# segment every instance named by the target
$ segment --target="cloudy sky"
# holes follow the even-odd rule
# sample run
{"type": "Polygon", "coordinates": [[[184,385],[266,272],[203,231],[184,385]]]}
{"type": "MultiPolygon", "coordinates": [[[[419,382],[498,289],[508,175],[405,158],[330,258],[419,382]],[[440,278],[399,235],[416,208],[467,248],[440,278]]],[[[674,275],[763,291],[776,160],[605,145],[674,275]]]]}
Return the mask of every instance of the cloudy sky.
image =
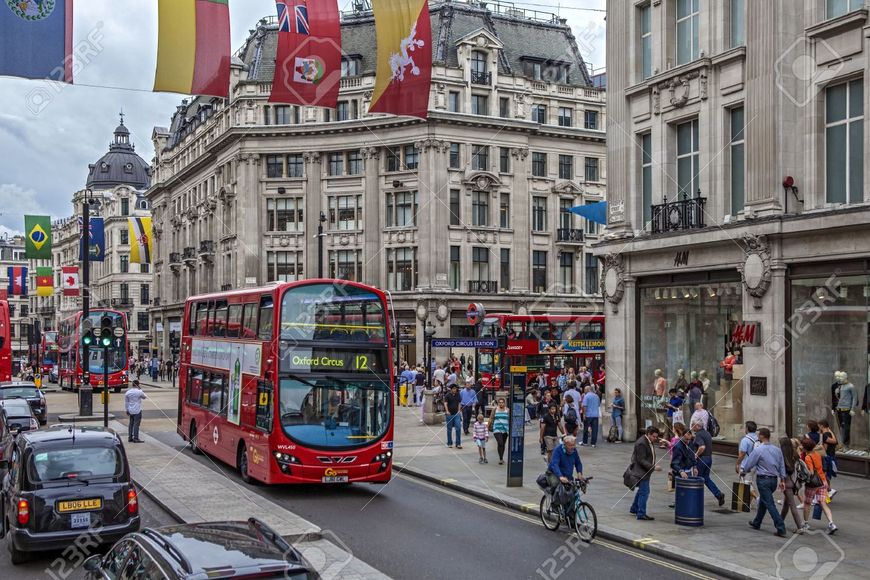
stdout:
{"type": "MultiPolygon", "coordinates": [[[[94,162],[106,151],[122,108],[139,154],[149,162],[154,154],[149,138],[154,125],[168,125],[170,116],[182,96],[150,92],[156,60],[157,18],[156,0],[76,0],[74,45],[83,56],[74,62],[76,85],[70,86],[47,82],[0,77],[0,209],[0,234],[23,230],[23,214],[48,214],[56,218],[70,215],[70,195],[85,185],[88,164],[94,162]]],[[[605,9],[606,0],[530,0],[515,3],[516,7],[559,13],[572,26],[584,59],[597,69],[605,66],[604,37],[604,13],[577,8],[605,9]]],[[[230,0],[233,49],[238,48],[258,19],[274,12],[274,0],[230,0]]],[[[339,0],[340,9],[349,10],[350,0],[339,0]]]]}

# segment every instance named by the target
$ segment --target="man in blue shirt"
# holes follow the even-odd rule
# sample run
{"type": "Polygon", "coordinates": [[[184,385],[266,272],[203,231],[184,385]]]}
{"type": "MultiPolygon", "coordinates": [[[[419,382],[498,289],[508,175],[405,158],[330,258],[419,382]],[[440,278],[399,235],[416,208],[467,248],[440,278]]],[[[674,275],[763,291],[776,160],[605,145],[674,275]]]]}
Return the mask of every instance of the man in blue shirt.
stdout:
{"type": "Polygon", "coordinates": [[[566,390],[568,377],[565,368],[563,367],[558,377],[557,378],[557,382],[560,392],[564,392],[566,390]]]}
{"type": "Polygon", "coordinates": [[[583,438],[582,445],[586,445],[588,441],[588,436],[591,429],[591,444],[592,448],[596,447],[598,435],[600,414],[600,397],[596,394],[595,390],[590,388],[583,397],[581,405],[583,416],[583,438]]]}
{"type": "Polygon", "coordinates": [[[551,460],[548,466],[548,472],[547,477],[551,490],[555,488],[560,483],[569,483],[575,470],[578,478],[583,478],[583,472],[582,462],[576,448],[576,438],[572,436],[565,436],[563,440],[562,444],[558,445],[553,452],[551,460]]]}
{"type": "Polygon", "coordinates": [[[743,461],[740,466],[740,473],[744,474],[754,469],[756,473],[756,484],[759,495],[759,503],[755,519],[748,523],[755,530],[759,530],[766,511],[770,513],[776,529],[776,536],[785,537],[785,523],[776,505],[773,495],[777,488],[785,490],[786,471],[782,452],[779,447],[770,444],[770,430],[766,428],[759,428],[758,433],[758,439],[761,445],[754,449],[743,461]]]}
{"type": "Polygon", "coordinates": [[[404,368],[400,376],[400,395],[399,404],[408,407],[408,403],[411,395],[410,394],[416,379],[416,373],[410,369],[407,363],[405,363],[403,368],[404,368]],[[401,390],[403,386],[405,390],[401,390]]]}
{"type": "Polygon", "coordinates": [[[460,406],[462,411],[463,423],[463,431],[465,435],[469,435],[469,429],[474,409],[477,402],[477,393],[473,387],[474,385],[473,378],[469,377],[465,380],[465,385],[460,394],[460,406]]]}

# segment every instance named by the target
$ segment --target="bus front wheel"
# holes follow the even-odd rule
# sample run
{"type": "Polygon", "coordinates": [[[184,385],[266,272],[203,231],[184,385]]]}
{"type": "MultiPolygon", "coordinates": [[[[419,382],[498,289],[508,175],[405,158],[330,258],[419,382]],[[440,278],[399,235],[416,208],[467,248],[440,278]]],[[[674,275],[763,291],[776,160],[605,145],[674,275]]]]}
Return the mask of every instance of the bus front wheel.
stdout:
{"type": "Polygon", "coordinates": [[[244,441],[240,441],[237,459],[237,465],[242,480],[247,484],[252,485],[256,483],[256,482],[249,473],[249,467],[247,450],[244,441]]]}
{"type": "Polygon", "coordinates": [[[198,446],[197,439],[197,430],[195,421],[191,421],[189,432],[189,443],[191,450],[194,455],[199,455],[203,453],[198,446]]]}

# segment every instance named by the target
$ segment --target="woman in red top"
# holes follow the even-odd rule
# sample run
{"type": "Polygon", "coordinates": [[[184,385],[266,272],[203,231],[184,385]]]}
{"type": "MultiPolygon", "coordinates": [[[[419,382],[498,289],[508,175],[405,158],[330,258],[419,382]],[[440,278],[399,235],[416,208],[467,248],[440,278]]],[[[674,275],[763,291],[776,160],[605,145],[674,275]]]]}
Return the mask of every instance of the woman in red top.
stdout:
{"type": "Polygon", "coordinates": [[[802,457],[811,475],[815,473],[821,481],[821,485],[817,487],[811,487],[807,484],[805,490],[804,517],[806,523],[810,521],[810,511],[813,505],[819,504],[828,521],[828,533],[832,534],[837,531],[837,527],[834,523],[831,510],[827,503],[828,492],[827,491],[827,482],[823,467],[821,455],[815,450],[816,444],[812,439],[806,437],[800,442],[804,452],[802,457]]]}

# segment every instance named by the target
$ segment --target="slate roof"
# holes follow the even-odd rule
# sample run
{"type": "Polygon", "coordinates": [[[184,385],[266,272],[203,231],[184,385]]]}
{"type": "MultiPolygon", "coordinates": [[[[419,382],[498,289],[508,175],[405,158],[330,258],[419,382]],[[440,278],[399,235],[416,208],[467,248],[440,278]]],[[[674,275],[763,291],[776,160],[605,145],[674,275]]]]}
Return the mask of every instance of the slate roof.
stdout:
{"type": "Polygon", "coordinates": [[[89,171],[85,187],[96,190],[106,190],[121,185],[127,185],[139,190],[147,189],[150,185],[150,170],[148,164],[135,151],[134,145],[129,140],[129,131],[122,122],[114,131],[114,140],[109,147],[109,151],[95,163],[89,165],[89,171]]]}

